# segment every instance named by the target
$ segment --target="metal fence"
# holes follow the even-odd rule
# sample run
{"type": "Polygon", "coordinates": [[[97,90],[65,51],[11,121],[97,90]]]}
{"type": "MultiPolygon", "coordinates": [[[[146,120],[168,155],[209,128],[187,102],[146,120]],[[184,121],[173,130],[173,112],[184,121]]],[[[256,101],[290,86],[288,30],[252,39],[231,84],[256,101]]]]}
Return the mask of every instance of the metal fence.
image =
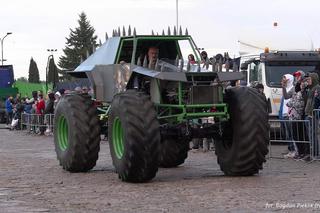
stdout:
{"type": "Polygon", "coordinates": [[[272,148],[271,143],[282,143],[291,144],[297,151],[297,145],[303,143],[309,145],[310,155],[313,160],[320,159],[320,133],[319,129],[320,125],[320,110],[313,110],[313,116],[304,120],[269,120],[270,130],[269,135],[270,133],[269,150],[269,157],[273,157],[272,154],[272,148]]]}
{"type": "Polygon", "coordinates": [[[297,150],[298,148],[297,149],[299,143],[304,143],[309,145],[311,151],[312,145],[312,138],[308,136],[311,134],[312,127],[311,126],[311,122],[308,120],[269,120],[270,128],[270,133],[269,131],[270,136],[269,147],[269,157],[272,157],[272,148],[271,143],[281,143],[290,144],[292,148],[292,149],[297,150]]]}
{"type": "Polygon", "coordinates": [[[48,134],[52,134],[53,130],[53,122],[54,114],[44,114],[46,115],[32,114],[24,113],[21,115],[21,119],[20,126],[21,124],[21,129],[26,129],[31,133],[40,134],[44,134],[44,133],[48,134]]]}
{"type": "Polygon", "coordinates": [[[312,138],[313,144],[311,152],[312,156],[313,156],[317,159],[320,159],[320,130],[319,132],[320,124],[320,109],[318,109],[313,111],[312,124],[312,138]]]}

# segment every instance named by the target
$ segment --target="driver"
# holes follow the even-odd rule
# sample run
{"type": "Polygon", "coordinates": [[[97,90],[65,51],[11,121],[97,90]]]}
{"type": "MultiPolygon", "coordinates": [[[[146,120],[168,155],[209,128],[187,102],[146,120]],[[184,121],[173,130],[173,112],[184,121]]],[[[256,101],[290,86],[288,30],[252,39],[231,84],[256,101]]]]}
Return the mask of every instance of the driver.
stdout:
{"type": "Polygon", "coordinates": [[[153,46],[149,47],[147,54],[148,60],[148,64],[149,68],[154,69],[155,69],[156,62],[158,58],[159,53],[159,49],[157,47],[153,46]]]}

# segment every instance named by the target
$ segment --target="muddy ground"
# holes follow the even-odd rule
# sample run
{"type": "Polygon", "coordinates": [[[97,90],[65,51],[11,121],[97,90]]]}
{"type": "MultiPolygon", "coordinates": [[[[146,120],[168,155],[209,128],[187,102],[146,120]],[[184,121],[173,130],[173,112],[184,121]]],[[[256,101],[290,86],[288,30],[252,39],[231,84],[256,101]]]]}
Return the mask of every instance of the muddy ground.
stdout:
{"type": "MultiPolygon", "coordinates": [[[[299,212],[320,211],[320,161],[309,163],[286,159],[272,158],[265,164],[265,168],[259,175],[250,177],[226,177],[220,170],[213,152],[190,151],[188,159],[182,166],[172,169],[160,169],[155,179],[148,183],[140,184],[133,184],[121,182],[114,171],[111,160],[108,146],[106,141],[102,141],[99,159],[96,166],[90,173],[70,173],[62,170],[57,161],[53,143],[53,137],[45,136],[31,135],[24,131],[10,131],[6,129],[0,129],[0,212],[185,212],[251,212],[264,211],[269,212],[274,211],[299,212]]],[[[272,146],[272,153],[273,157],[280,156],[280,153],[286,150],[286,146],[272,146]]]]}

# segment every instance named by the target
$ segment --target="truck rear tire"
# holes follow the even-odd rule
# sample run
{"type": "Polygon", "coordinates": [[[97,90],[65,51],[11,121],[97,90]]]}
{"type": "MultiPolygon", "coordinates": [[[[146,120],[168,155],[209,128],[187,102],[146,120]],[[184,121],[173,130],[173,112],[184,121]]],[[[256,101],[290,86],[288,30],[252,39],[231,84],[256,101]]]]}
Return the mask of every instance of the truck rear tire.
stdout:
{"type": "Polygon", "coordinates": [[[239,87],[227,90],[225,103],[228,103],[230,116],[230,120],[224,128],[222,138],[221,140],[216,141],[216,155],[221,169],[226,175],[235,176],[242,176],[253,175],[259,172],[263,164],[266,160],[265,157],[268,152],[269,133],[269,129],[267,107],[267,103],[264,96],[254,89],[246,87],[239,87]]]}
{"type": "Polygon", "coordinates": [[[158,170],[159,159],[160,137],[159,123],[157,119],[157,115],[153,104],[150,100],[150,97],[144,93],[133,90],[128,90],[115,96],[114,96],[111,107],[111,112],[108,121],[108,138],[112,160],[120,179],[127,182],[145,182],[154,178],[158,170]]]}
{"type": "Polygon", "coordinates": [[[54,122],[54,138],[56,154],[61,166],[66,170],[72,172],[85,172],[93,168],[96,164],[100,147],[100,127],[96,108],[94,107],[90,96],[77,94],[78,95],[70,94],[72,95],[67,95],[60,100],[55,111],[54,122]]]}
{"type": "Polygon", "coordinates": [[[189,146],[187,142],[179,141],[175,141],[175,140],[171,138],[167,138],[162,141],[160,149],[160,166],[166,168],[176,167],[184,163],[185,160],[188,156],[189,146]]]}

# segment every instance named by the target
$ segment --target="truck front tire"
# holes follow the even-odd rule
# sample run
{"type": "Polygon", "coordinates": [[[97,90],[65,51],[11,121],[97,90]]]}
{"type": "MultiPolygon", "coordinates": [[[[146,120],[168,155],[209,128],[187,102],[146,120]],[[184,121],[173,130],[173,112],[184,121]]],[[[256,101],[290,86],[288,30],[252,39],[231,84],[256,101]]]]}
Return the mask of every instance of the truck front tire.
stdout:
{"type": "Polygon", "coordinates": [[[55,111],[54,122],[54,141],[56,154],[61,166],[66,170],[72,172],[85,172],[93,168],[96,164],[100,147],[100,127],[96,108],[94,107],[90,95],[71,94],[69,95],[65,95],[59,102],[55,111]]]}
{"type": "Polygon", "coordinates": [[[111,112],[108,121],[108,138],[112,160],[120,179],[127,182],[145,182],[154,178],[158,170],[159,158],[160,138],[159,123],[157,119],[157,115],[153,104],[150,100],[150,97],[144,93],[133,90],[127,90],[127,91],[114,96],[111,107],[111,112]]]}
{"type": "Polygon", "coordinates": [[[268,152],[269,133],[269,129],[267,107],[267,103],[264,96],[254,89],[246,87],[239,87],[237,88],[233,88],[226,91],[226,98],[225,102],[228,104],[230,116],[230,120],[224,128],[221,140],[216,141],[216,153],[221,170],[227,175],[236,176],[242,176],[253,175],[259,172],[263,164],[266,160],[265,157],[268,152]]]}

